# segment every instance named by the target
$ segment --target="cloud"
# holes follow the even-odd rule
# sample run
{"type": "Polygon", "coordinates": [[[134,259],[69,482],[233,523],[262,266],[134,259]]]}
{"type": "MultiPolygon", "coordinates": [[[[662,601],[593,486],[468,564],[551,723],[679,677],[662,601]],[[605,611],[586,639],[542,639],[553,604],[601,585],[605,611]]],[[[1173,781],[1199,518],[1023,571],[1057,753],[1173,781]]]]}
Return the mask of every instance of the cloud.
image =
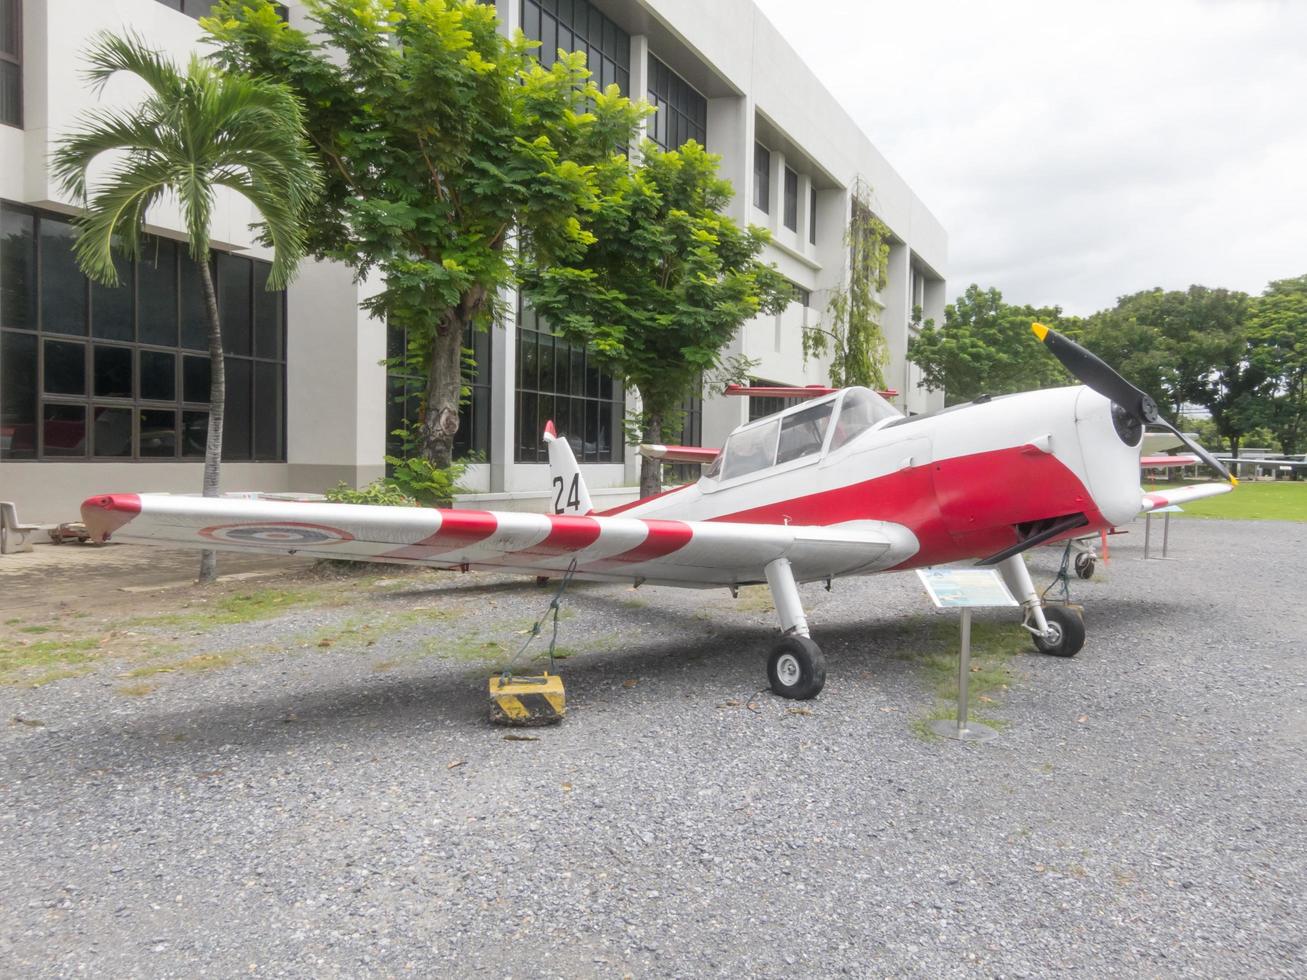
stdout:
{"type": "Polygon", "coordinates": [[[949,295],[956,295],[971,281],[999,287],[1010,301],[1055,304],[1082,314],[1113,304],[1117,296],[1151,287],[1183,288],[1193,282],[1259,292],[1268,280],[1307,273],[1307,4],[1292,0],[1099,0],[1050,5],[1047,0],[870,2],[863,0],[756,0],[943,224],[950,235],[949,295]]]}

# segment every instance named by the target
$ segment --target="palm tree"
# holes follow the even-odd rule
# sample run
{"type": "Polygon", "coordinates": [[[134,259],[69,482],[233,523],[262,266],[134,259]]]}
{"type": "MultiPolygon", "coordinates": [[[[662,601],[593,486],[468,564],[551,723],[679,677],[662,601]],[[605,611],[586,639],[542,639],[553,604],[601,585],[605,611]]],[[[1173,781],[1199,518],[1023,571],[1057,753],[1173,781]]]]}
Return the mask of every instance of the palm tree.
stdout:
{"type": "MultiPolygon", "coordinates": [[[[321,181],[304,136],[302,108],[293,95],[280,83],[227,72],[193,55],[184,71],[130,31],[124,38],[106,33],[93,40],[85,76],[97,93],[119,72],[135,76],[149,88],[142,102],[131,110],[100,109],[87,115],[75,132],[60,141],[52,157],[52,172],[64,192],[74,196],[86,209],[77,221],[76,257],[87,276],[110,286],[118,284],[113,254],[116,247],[132,257],[141,253],[143,222],[151,206],[160,201],[175,201],[183,213],[190,254],[199,268],[206,301],[211,372],[210,403],[203,482],[204,496],[218,495],[225,396],[224,359],[216,294],[208,263],[211,220],[216,189],[223,186],[247,198],[260,212],[259,240],[274,251],[268,289],[283,288],[306,251],[301,220],[321,181]],[[88,171],[103,154],[111,154],[102,177],[88,179],[88,171]]],[[[216,572],[216,553],[206,550],[201,556],[200,582],[211,582],[216,572]]]]}

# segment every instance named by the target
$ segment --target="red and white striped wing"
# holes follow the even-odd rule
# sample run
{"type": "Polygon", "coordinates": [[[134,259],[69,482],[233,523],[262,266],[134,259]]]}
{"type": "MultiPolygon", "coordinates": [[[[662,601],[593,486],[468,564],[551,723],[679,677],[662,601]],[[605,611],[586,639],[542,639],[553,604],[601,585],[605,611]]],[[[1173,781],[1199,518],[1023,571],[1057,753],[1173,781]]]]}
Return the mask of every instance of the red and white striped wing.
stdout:
{"type": "Polygon", "coordinates": [[[856,528],[818,527],[458,510],[157,495],[113,494],[89,498],[82,506],[83,519],[94,539],[204,549],[283,552],[313,557],[519,571],[531,574],[558,573],[576,559],[578,576],[589,578],[639,580],[691,587],[760,581],[766,564],[779,557],[789,558],[797,578],[807,580],[891,567],[915,553],[918,541],[906,528],[890,523],[862,522],[856,528]]]}
{"type": "Polygon", "coordinates": [[[1234,487],[1229,483],[1207,483],[1145,493],[1142,499],[1140,512],[1145,513],[1173,505],[1177,505],[1208,497],[1230,492],[1234,487]]]}

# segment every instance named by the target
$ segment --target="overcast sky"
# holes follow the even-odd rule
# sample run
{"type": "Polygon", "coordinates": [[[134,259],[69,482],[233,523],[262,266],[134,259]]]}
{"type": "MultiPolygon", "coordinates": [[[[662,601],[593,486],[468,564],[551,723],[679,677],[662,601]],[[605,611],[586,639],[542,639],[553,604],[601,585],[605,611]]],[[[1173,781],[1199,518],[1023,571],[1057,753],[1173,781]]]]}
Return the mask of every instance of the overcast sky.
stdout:
{"type": "Polygon", "coordinates": [[[1010,303],[1058,304],[1071,313],[1087,313],[1113,304],[1118,296],[1150,287],[1182,288],[1194,283],[1260,292],[1267,280],[1307,274],[1307,0],[756,0],[949,232],[949,298],[973,282],[998,287],[1010,303]]]}

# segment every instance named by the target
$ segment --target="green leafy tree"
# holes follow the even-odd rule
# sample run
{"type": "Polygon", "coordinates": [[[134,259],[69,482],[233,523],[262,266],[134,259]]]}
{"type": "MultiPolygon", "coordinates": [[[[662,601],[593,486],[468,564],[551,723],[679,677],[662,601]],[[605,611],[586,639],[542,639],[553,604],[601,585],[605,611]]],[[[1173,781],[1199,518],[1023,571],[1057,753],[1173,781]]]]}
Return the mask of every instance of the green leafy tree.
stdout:
{"type": "MultiPolygon", "coordinates": [[[[305,248],[300,218],[319,188],[319,175],[304,139],[301,107],[289,90],[280,84],[224,71],[193,56],[183,71],[131,33],[123,37],[100,35],[89,50],[88,80],[98,91],[118,73],[133,75],[148,87],[140,104],[128,110],[103,109],[91,112],[75,131],[60,141],[52,158],[52,172],[62,188],[87,208],[76,221],[78,236],[74,253],[88,277],[111,286],[118,284],[115,251],[138,257],[142,250],[142,225],[152,205],[174,199],[181,207],[190,254],[201,274],[208,324],[211,388],[203,483],[204,496],[218,495],[225,401],[224,359],[217,301],[208,262],[211,220],[217,188],[225,188],[247,198],[261,213],[260,240],[274,251],[267,288],[281,288],[291,279],[305,248]],[[88,171],[107,154],[111,156],[101,177],[88,179],[88,171]]],[[[200,581],[210,581],[216,573],[216,553],[206,550],[201,559],[200,581]]]]}
{"type": "Polygon", "coordinates": [[[1284,454],[1298,454],[1307,450],[1307,275],[1271,282],[1262,295],[1253,300],[1247,324],[1252,366],[1266,376],[1272,396],[1267,402],[1267,421],[1284,454]]]}
{"type": "Polygon", "coordinates": [[[1006,304],[997,288],[983,290],[974,283],[951,304],[946,306],[943,326],[926,323],[909,345],[908,359],[922,370],[923,384],[932,390],[945,390],[947,404],[963,403],[983,394],[996,395],[1072,383],[1065,371],[1042,347],[1030,330],[1030,324],[1036,320],[1072,336],[1079,334],[1080,320],[1063,315],[1059,307],[1039,308],[1006,304]]]}
{"type": "Polygon", "coordinates": [[[1120,298],[1115,307],[1089,317],[1082,339],[1098,355],[1153,396],[1164,413],[1175,420],[1186,403],[1207,408],[1220,433],[1237,455],[1242,435],[1267,422],[1266,375],[1249,357],[1247,322],[1250,298],[1244,293],[1195,285],[1184,291],[1147,290],[1120,298]]]}
{"type": "Polygon", "coordinates": [[[425,382],[417,444],[436,467],[449,467],[459,420],[463,339],[468,328],[484,329],[492,322],[499,289],[512,282],[514,252],[541,263],[591,242],[580,221],[596,205],[596,169],[627,147],[646,108],[629,101],[612,85],[602,92],[591,82],[581,54],[563,55],[546,71],[530,53],[536,42],[499,35],[493,6],[466,0],[307,0],[317,33],[310,35],[285,25],[269,0],[224,0],[203,23],[219,45],[218,58],[231,67],[280,79],[300,95],[306,107],[308,133],[324,165],[325,189],[308,227],[311,252],[349,264],[360,278],[377,272],[384,288],[364,303],[369,312],[406,327],[425,382]]]}
{"type": "Polygon", "coordinates": [[[888,346],[879,320],[884,307],[878,298],[888,284],[889,228],[872,212],[869,187],[859,179],[853,187],[850,220],[845,230],[844,243],[848,250],[849,264],[847,279],[832,292],[827,308],[828,318],[821,324],[804,329],[803,338],[804,357],[831,355],[830,374],[831,384],[836,387],[858,385],[878,389],[885,388],[884,370],[888,357],[888,346]]]}
{"type": "MultiPolygon", "coordinates": [[[[641,403],[639,426],[642,440],[658,443],[703,374],[717,372],[724,364],[723,349],[745,322],[761,312],[777,313],[793,299],[793,288],[776,269],[756,259],[770,236],[759,227],[742,228],[723,212],[734,191],[717,173],[719,158],[692,141],[669,153],[646,141],[637,162],[615,159],[598,169],[599,193],[584,226],[591,236],[556,264],[535,264],[523,270],[523,287],[532,306],[566,339],[590,345],[593,355],[621,382],[638,390],[641,403]]],[[[642,496],[657,493],[662,488],[658,461],[643,459],[640,485],[642,496]]]]}

